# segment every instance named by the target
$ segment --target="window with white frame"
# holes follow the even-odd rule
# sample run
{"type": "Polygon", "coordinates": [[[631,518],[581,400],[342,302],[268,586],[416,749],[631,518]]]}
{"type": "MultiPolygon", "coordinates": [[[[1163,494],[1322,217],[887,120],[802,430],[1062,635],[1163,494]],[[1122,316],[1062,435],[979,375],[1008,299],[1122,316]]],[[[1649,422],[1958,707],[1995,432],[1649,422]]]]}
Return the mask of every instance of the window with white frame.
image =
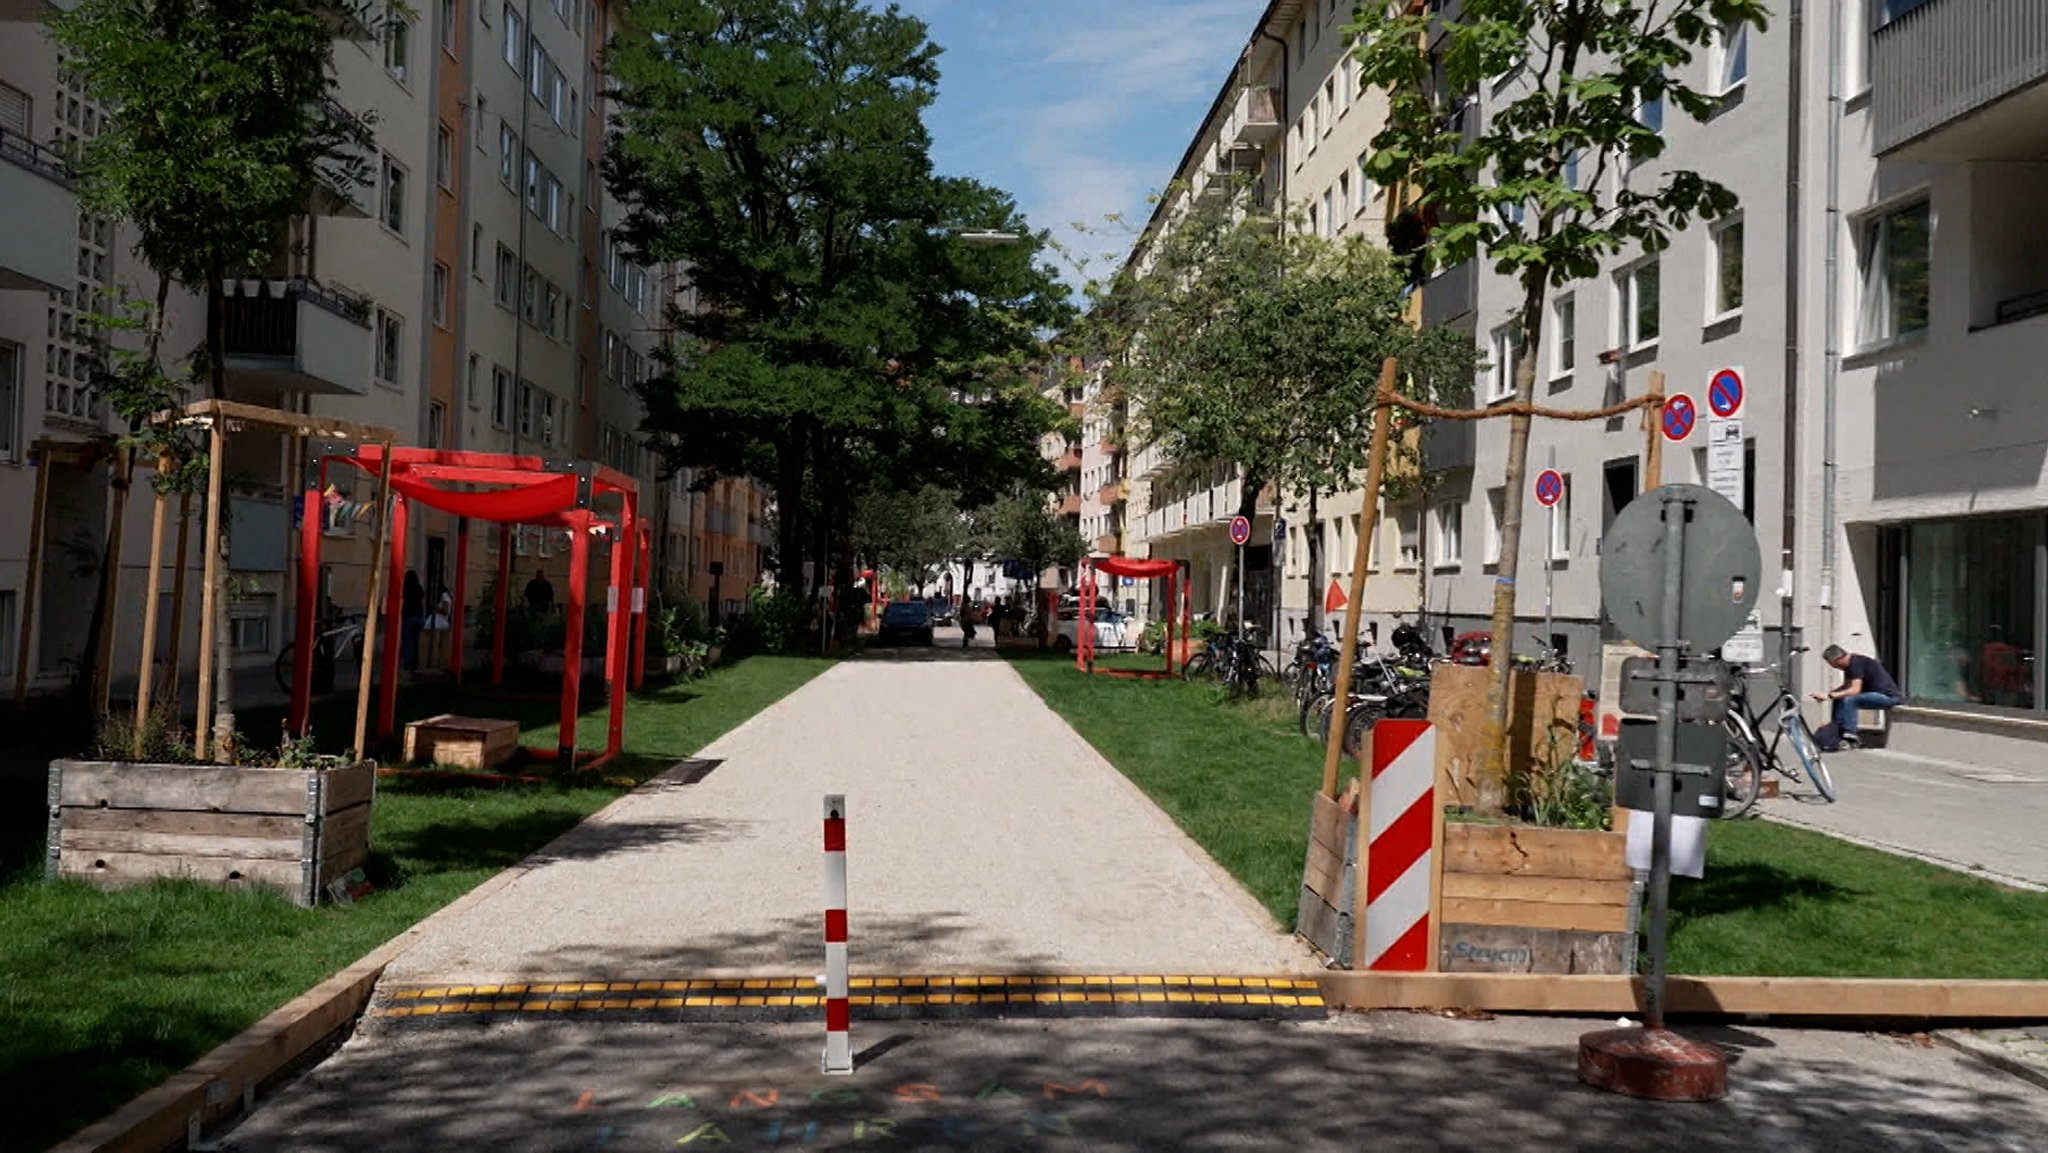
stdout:
{"type": "Polygon", "coordinates": [[[1858,342],[1865,346],[1911,337],[1926,330],[1928,324],[1931,233],[1930,203],[1923,201],[1884,209],[1862,218],[1856,223],[1860,281],[1858,342]]]}
{"type": "Polygon", "coordinates": [[[1584,151],[1575,149],[1566,155],[1561,175],[1564,185],[1576,190],[1582,188],[1581,179],[1581,159],[1584,151]]]}
{"type": "Polygon", "coordinates": [[[541,278],[531,266],[526,266],[523,271],[522,280],[520,316],[526,323],[538,327],[541,304],[541,278]]]}
{"type": "Polygon", "coordinates": [[[1356,214],[1363,214],[1370,208],[1375,196],[1374,186],[1368,173],[1371,154],[1369,150],[1360,154],[1356,167],[1356,175],[1357,179],[1356,214]]]}
{"type": "Polygon", "coordinates": [[[1323,233],[1327,236],[1334,236],[1338,230],[1339,220],[1337,210],[1336,193],[1334,188],[1326,188],[1322,200],[1321,219],[1323,223],[1323,233]]]}
{"type": "Polygon", "coordinates": [[[517,74],[521,69],[526,43],[523,21],[518,10],[508,2],[503,10],[502,58],[517,74]]]}
{"type": "Polygon", "coordinates": [[[1455,499],[1440,501],[1435,508],[1433,529],[1435,536],[1435,565],[1440,568],[1458,567],[1462,562],[1463,556],[1462,527],[1463,502],[1455,499]]]}
{"type": "Polygon", "coordinates": [[[435,155],[435,173],[437,185],[443,189],[452,189],[453,174],[453,132],[445,122],[437,125],[435,155]]]}
{"type": "Polygon", "coordinates": [[[1359,92],[1358,62],[1355,56],[1347,52],[1344,58],[1341,71],[1343,82],[1341,86],[1343,107],[1349,108],[1359,92]]]}
{"type": "Polygon", "coordinates": [[[1660,336],[1660,261],[1652,257],[1624,269],[1616,275],[1617,299],[1619,307],[1619,329],[1623,346],[1630,350],[1639,350],[1655,344],[1660,336]]]}
{"type": "Polygon", "coordinates": [[[537,415],[537,399],[534,388],[529,382],[520,381],[518,385],[517,430],[520,436],[530,438],[535,435],[537,415]]]}
{"type": "Polygon", "coordinates": [[[406,169],[386,153],[382,163],[382,187],[380,218],[385,227],[402,237],[405,233],[406,169]]]}
{"type": "Polygon", "coordinates": [[[378,383],[397,389],[402,382],[402,359],[404,346],[402,318],[382,308],[377,308],[374,328],[376,341],[375,374],[378,383]]]}
{"type": "Polygon", "coordinates": [[[473,411],[481,408],[480,356],[473,353],[468,356],[465,380],[465,396],[468,407],[473,411]]]}
{"type": "Polygon", "coordinates": [[[470,251],[470,270],[477,279],[482,280],[481,265],[481,255],[484,244],[484,232],[482,224],[472,224],[470,251]]]}
{"type": "Polygon", "coordinates": [[[452,57],[455,53],[455,35],[457,27],[457,0],[438,0],[438,33],[440,46],[452,57]]]}
{"type": "Polygon", "coordinates": [[[1570,476],[1565,474],[1563,491],[1554,507],[1555,511],[1549,518],[1551,526],[1549,545],[1549,554],[1551,561],[1569,560],[1571,545],[1571,507],[1572,489],[1570,476]]]}
{"type": "Polygon", "coordinates": [[[1484,372],[1483,402],[1490,403],[1511,398],[1516,390],[1517,368],[1521,352],[1520,324],[1510,323],[1494,328],[1490,334],[1488,350],[1488,365],[1484,372]]]}
{"type": "Polygon", "coordinates": [[[1486,522],[1485,527],[1486,533],[1484,563],[1488,565],[1497,565],[1501,560],[1505,499],[1505,487],[1496,487],[1487,490],[1485,505],[1486,522]]]}
{"type": "Polygon", "coordinates": [[[557,443],[556,399],[552,393],[541,393],[541,428],[540,435],[543,443],[551,446],[557,443]]]}
{"type": "Polygon", "coordinates": [[[233,602],[230,608],[230,643],[234,653],[266,653],[271,651],[271,619],[275,598],[273,594],[264,594],[233,602]]]}
{"type": "Polygon", "coordinates": [[[448,327],[450,284],[449,267],[438,261],[433,264],[431,275],[431,286],[432,320],[436,327],[444,328],[448,327]]]}
{"type": "Polygon", "coordinates": [[[406,82],[409,60],[411,23],[405,8],[395,3],[386,5],[383,32],[383,51],[384,65],[388,73],[402,84],[406,82]]]}
{"type": "Polygon", "coordinates": [[[507,188],[512,188],[517,174],[518,162],[520,148],[518,135],[510,123],[501,118],[499,124],[499,173],[501,181],[507,188]]]}
{"type": "Polygon", "coordinates": [[[496,303],[509,311],[515,309],[519,278],[519,263],[515,254],[501,243],[497,249],[495,293],[496,303]]]}
{"type": "Polygon", "coordinates": [[[1325,80],[1323,100],[1325,111],[1323,122],[1323,132],[1326,136],[1334,127],[1339,107],[1339,101],[1337,81],[1334,76],[1325,80]]]}
{"type": "Polygon", "coordinates": [[[473,145],[477,151],[488,152],[488,132],[493,120],[489,113],[489,102],[485,96],[478,94],[473,108],[471,125],[472,129],[473,145]]]}
{"type": "Polygon", "coordinates": [[[493,426],[500,429],[510,429],[512,421],[513,387],[511,374],[504,368],[494,365],[492,372],[491,421],[493,426]]]}
{"type": "Polygon", "coordinates": [[[538,159],[530,151],[525,159],[524,169],[525,181],[525,201],[527,209],[536,216],[540,216],[542,201],[542,177],[543,169],[538,159]]]}
{"type": "Polygon", "coordinates": [[[427,425],[427,448],[432,449],[440,449],[446,446],[446,436],[447,414],[445,405],[436,401],[430,402],[427,425]]]}
{"type": "Polygon", "coordinates": [[[1710,319],[1720,319],[1739,313],[1743,304],[1744,246],[1744,225],[1742,219],[1738,217],[1718,223],[1710,233],[1711,264],[1710,305],[1710,319]]]}
{"type": "Polygon", "coordinates": [[[1716,92],[1724,95],[1733,91],[1745,83],[1748,71],[1748,23],[1739,19],[1722,23],[1717,31],[1711,56],[1716,92]]]}
{"type": "Polygon", "coordinates": [[[1348,170],[1340,174],[1337,189],[1337,206],[1347,218],[1354,214],[1354,206],[1352,200],[1352,185],[1350,172],[1348,170]]]}
{"type": "Polygon", "coordinates": [[[1411,504],[1396,510],[1395,519],[1399,536],[1398,554],[1396,567],[1400,569],[1413,569],[1421,564],[1421,505],[1411,504]]]}
{"type": "Polygon", "coordinates": [[[1311,203],[1308,214],[1309,233],[1320,236],[1322,232],[1322,226],[1319,206],[1311,203]]]}
{"type": "Polygon", "coordinates": [[[1550,374],[1552,379],[1559,379],[1570,375],[1574,370],[1576,359],[1576,310],[1575,297],[1568,293],[1554,297],[1551,308],[1551,357],[1550,374]]]}

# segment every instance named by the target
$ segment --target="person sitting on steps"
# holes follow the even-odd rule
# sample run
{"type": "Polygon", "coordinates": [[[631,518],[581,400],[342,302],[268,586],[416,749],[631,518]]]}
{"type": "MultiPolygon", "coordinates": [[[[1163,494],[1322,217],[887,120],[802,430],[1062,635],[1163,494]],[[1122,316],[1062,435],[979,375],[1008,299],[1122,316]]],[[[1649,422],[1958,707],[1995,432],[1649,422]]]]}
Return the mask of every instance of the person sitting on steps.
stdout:
{"type": "Polygon", "coordinates": [[[1829,645],[1822,653],[1823,661],[1844,674],[1844,682],[1833,691],[1810,694],[1815,701],[1833,701],[1834,724],[1842,744],[1853,747],[1861,743],[1858,730],[1858,713],[1859,709],[1890,710],[1902,703],[1903,699],[1896,681],[1876,658],[1860,654],[1851,654],[1839,645],[1829,645]]]}

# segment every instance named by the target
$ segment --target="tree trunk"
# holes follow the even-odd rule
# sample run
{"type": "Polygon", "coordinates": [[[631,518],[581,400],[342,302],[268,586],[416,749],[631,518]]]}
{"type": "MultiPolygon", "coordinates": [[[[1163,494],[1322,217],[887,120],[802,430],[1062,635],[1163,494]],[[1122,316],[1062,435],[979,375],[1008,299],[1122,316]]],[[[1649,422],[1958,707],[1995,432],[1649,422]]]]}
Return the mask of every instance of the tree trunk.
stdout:
{"type": "Polygon", "coordinates": [[[1308,505],[1308,518],[1306,528],[1308,604],[1308,619],[1311,633],[1320,632],[1325,627],[1321,592],[1322,550],[1319,513],[1319,489],[1313,486],[1309,490],[1308,505]]]}
{"type": "MultiPolygon", "coordinates": [[[[213,757],[216,762],[232,763],[237,756],[235,736],[237,725],[234,709],[230,591],[233,579],[230,566],[232,523],[231,502],[223,492],[218,546],[222,553],[214,595],[216,609],[214,625],[216,671],[213,680],[213,757]]],[[[213,268],[206,289],[205,345],[208,374],[212,397],[226,399],[224,352],[224,268],[213,268]]],[[[226,430],[215,428],[210,435],[223,436],[226,430]]]]}
{"type": "MultiPolygon", "coordinates": [[[[1527,460],[1532,417],[1523,411],[1510,417],[1501,530],[1501,562],[1495,585],[1491,619],[1492,655],[1487,697],[1487,723],[1480,775],[1483,808],[1488,798],[1504,798],[1506,773],[1511,763],[1507,746],[1515,612],[1520,558],[1527,460]]],[[[1536,373],[1536,352],[1540,341],[1547,270],[1531,269],[1524,276],[1525,301],[1522,307],[1519,362],[1515,367],[1515,401],[1525,405],[1533,403],[1536,373]]],[[[1542,551],[1544,565],[1550,563],[1547,540],[1542,551]]]]}
{"type": "Polygon", "coordinates": [[[775,446],[779,475],[777,484],[778,532],[777,578],[780,589],[791,595],[803,596],[807,591],[804,581],[805,561],[803,507],[808,449],[807,438],[800,427],[775,446]]]}

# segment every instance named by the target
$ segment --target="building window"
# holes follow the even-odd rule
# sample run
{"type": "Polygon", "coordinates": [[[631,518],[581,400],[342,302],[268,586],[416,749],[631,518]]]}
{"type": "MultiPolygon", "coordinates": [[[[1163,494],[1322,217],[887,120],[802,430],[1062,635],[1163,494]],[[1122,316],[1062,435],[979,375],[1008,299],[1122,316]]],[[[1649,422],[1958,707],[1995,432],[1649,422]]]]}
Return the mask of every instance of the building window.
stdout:
{"type": "Polygon", "coordinates": [[[470,270],[477,279],[481,280],[481,252],[484,245],[484,232],[482,224],[473,224],[472,228],[470,248],[470,270]]]}
{"type": "Polygon", "coordinates": [[[452,130],[446,123],[440,123],[437,127],[435,153],[435,172],[437,185],[443,189],[452,190],[453,155],[452,130]]]}
{"type": "Polygon", "coordinates": [[[504,6],[502,54],[504,60],[517,74],[521,67],[525,45],[524,25],[518,11],[509,3],[504,6]]]}
{"type": "Polygon", "coordinates": [[[531,438],[535,432],[537,403],[532,384],[521,380],[518,387],[518,433],[523,437],[531,438]]]}
{"type": "Polygon", "coordinates": [[[2036,558],[2042,523],[2038,517],[1997,517],[1915,522],[1903,529],[1905,624],[1902,688],[1916,699],[2029,710],[2036,708],[2033,643],[2036,624],[2036,558]]]}
{"type": "Polygon", "coordinates": [[[525,201],[527,209],[537,217],[540,213],[542,184],[541,180],[542,168],[537,158],[529,152],[525,160],[525,201]]]}
{"type": "Polygon", "coordinates": [[[1357,163],[1356,178],[1357,176],[1355,214],[1362,214],[1368,211],[1375,197],[1374,186],[1368,174],[1371,152],[1367,151],[1360,154],[1357,163]]]}
{"type": "Polygon", "coordinates": [[[551,174],[544,174],[545,212],[545,219],[549,229],[559,235],[566,227],[563,210],[563,190],[559,181],[551,174]]]}
{"type": "Polygon", "coordinates": [[[1576,316],[1575,297],[1569,293],[1554,298],[1552,305],[1552,351],[1551,378],[1556,379],[1570,376],[1574,370],[1576,361],[1576,316]]]}
{"type": "Polygon", "coordinates": [[[439,40],[441,48],[452,57],[456,54],[455,36],[458,25],[458,6],[456,0],[439,0],[438,10],[439,20],[439,40]]]}
{"type": "Polygon", "coordinates": [[[268,653],[271,647],[270,632],[269,597],[235,605],[230,615],[230,639],[232,651],[236,653],[268,653]]]}
{"type": "Polygon", "coordinates": [[[1654,258],[1629,267],[1617,274],[1617,296],[1620,308],[1620,330],[1623,346],[1630,350],[1639,350],[1656,344],[1660,333],[1660,262],[1654,258]]]}
{"type": "Polygon", "coordinates": [[[1436,505],[1434,528],[1436,539],[1435,564],[1440,568],[1458,567],[1462,562],[1463,555],[1462,534],[1462,502],[1455,500],[1445,500],[1436,505]]]}
{"type": "Polygon", "coordinates": [[[1571,533],[1571,509],[1572,489],[1570,476],[1565,474],[1563,492],[1556,504],[1550,518],[1551,528],[1549,544],[1549,556],[1552,561],[1568,560],[1570,555],[1571,533]]]}
{"type": "Polygon", "coordinates": [[[450,282],[449,270],[446,265],[437,261],[432,268],[431,283],[432,320],[436,326],[445,329],[448,325],[450,282]]]}
{"type": "Polygon", "coordinates": [[[22,458],[22,388],[23,354],[21,345],[0,341],[0,460],[15,462],[22,458]]]}
{"type": "Polygon", "coordinates": [[[468,406],[473,412],[481,407],[480,381],[480,357],[476,354],[471,354],[468,358],[465,382],[465,397],[468,406]]]}
{"type": "Polygon", "coordinates": [[[1395,517],[1399,536],[1399,549],[1396,567],[1400,569],[1413,569],[1419,566],[1421,559],[1421,506],[1411,505],[1397,510],[1395,517]]]}
{"type": "Polygon", "coordinates": [[[403,319],[379,307],[376,313],[375,333],[376,339],[375,375],[379,383],[395,388],[401,385],[403,341],[403,319]]]}
{"type": "Polygon", "coordinates": [[[512,402],[512,386],[510,373],[503,368],[494,365],[492,375],[491,422],[494,427],[508,430],[511,426],[512,402]]]}
{"type": "Polygon", "coordinates": [[[1744,226],[1740,218],[1720,224],[1709,236],[1713,254],[1712,319],[1724,318],[1740,312],[1743,302],[1743,258],[1744,226]]]}
{"type": "Polygon", "coordinates": [[[1335,76],[1325,80],[1323,99],[1324,114],[1322,128],[1325,135],[1333,130],[1339,108],[1337,82],[1335,76]]]}
{"type": "Polygon", "coordinates": [[[556,443],[556,399],[551,393],[543,393],[541,399],[541,438],[544,443],[551,446],[556,443]]]}
{"type": "Polygon", "coordinates": [[[1490,403],[1512,398],[1515,393],[1522,342],[1519,324],[1512,323],[1495,328],[1490,335],[1483,402],[1490,403]]]}
{"type": "Polygon", "coordinates": [[[387,154],[383,157],[382,172],[381,221],[391,231],[401,236],[405,235],[405,214],[406,170],[387,154]]]}
{"type": "Polygon", "coordinates": [[[1495,487],[1487,491],[1485,504],[1486,522],[1486,535],[1484,563],[1488,565],[1497,565],[1501,558],[1504,519],[1505,487],[1495,487]]]}
{"type": "Polygon", "coordinates": [[[446,407],[441,402],[430,402],[426,432],[428,449],[440,449],[446,446],[446,438],[445,431],[447,418],[446,407]]]}
{"type": "Polygon", "coordinates": [[[516,175],[519,150],[519,138],[510,124],[501,118],[499,126],[499,171],[501,182],[508,188],[512,187],[516,175]]]}
{"type": "Polygon", "coordinates": [[[1866,346],[1909,337],[1924,332],[1928,326],[1931,223],[1929,204],[1925,201],[1876,213],[1859,221],[1860,309],[1859,342],[1866,346]]]}
{"type": "Polygon", "coordinates": [[[384,66],[389,74],[402,84],[406,82],[409,53],[411,24],[403,8],[395,4],[386,6],[383,34],[384,66]]]}
{"type": "Polygon", "coordinates": [[[24,91],[0,82],[0,128],[25,139],[33,138],[32,123],[32,100],[24,91]]]}
{"type": "Polygon", "coordinates": [[[1746,81],[1748,69],[1748,25],[1746,21],[1736,20],[1722,23],[1717,33],[1712,56],[1717,91],[1724,95],[1738,88],[1746,81]]]}
{"type": "Polygon", "coordinates": [[[523,271],[520,313],[522,319],[529,325],[538,326],[541,306],[541,296],[540,292],[541,278],[530,266],[523,271]]]}
{"type": "Polygon", "coordinates": [[[498,305],[508,310],[514,309],[518,278],[518,262],[516,256],[505,246],[499,245],[497,249],[495,298],[498,305]]]}

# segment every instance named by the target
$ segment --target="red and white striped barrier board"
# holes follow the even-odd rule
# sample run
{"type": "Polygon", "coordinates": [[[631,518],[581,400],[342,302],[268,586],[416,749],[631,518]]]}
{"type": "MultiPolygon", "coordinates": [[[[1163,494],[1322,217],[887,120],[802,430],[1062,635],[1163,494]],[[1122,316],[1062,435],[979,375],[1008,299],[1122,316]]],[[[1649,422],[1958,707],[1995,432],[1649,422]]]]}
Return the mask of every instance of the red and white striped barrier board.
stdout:
{"type": "Polygon", "coordinates": [[[848,968],[847,876],[845,854],[845,796],[828,794],[824,799],[824,873],[826,969],[825,980],[826,1040],[821,1069],[828,1074],[852,1074],[853,1060],[850,1045],[850,1014],[848,968]]]}
{"type": "Polygon", "coordinates": [[[1424,972],[1432,968],[1428,954],[1432,900],[1432,856],[1436,814],[1435,786],[1435,731],[1426,720],[1382,719],[1371,730],[1372,762],[1363,969],[1424,972]]]}

